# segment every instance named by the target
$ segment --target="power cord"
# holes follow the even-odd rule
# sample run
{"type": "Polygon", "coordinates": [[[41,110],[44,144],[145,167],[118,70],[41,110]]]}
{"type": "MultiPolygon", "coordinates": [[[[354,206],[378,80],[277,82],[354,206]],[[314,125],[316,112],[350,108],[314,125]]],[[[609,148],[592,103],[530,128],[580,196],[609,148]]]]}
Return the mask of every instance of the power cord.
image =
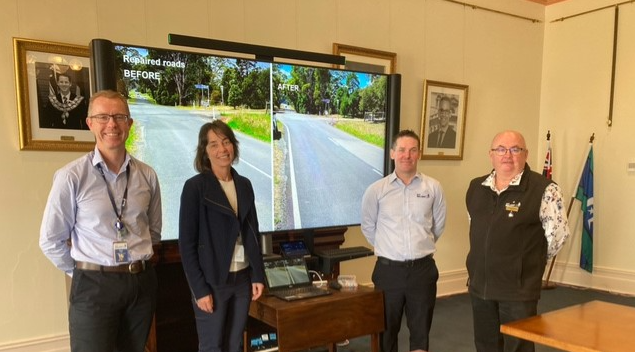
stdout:
{"type": "MultiPolygon", "coordinates": [[[[317,287],[321,287],[327,285],[327,281],[323,279],[319,272],[313,270],[309,270],[309,273],[314,275],[320,280],[318,281],[313,280],[313,285],[317,287]]],[[[344,340],[336,343],[336,345],[341,347],[349,345],[349,341],[350,340],[346,339],[344,340]]]]}
{"type": "Polygon", "coordinates": [[[309,273],[314,275],[320,280],[313,280],[312,282],[314,286],[321,287],[326,285],[327,283],[327,281],[323,279],[319,272],[313,270],[309,270],[309,273]]]}
{"type": "MultiPolygon", "coordinates": [[[[321,275],[316,271],[312,270],[309,270],[309,273],[315,275],[320,280],[318,281],[313,281],[313,285],[317,287],[321,287],[327,285],[327,281],[323,279],[321,275]]],[[[336,343],[336,345],[341,347],[346,346],[350,343],[348,339],[344,340],[336,343]]]]}

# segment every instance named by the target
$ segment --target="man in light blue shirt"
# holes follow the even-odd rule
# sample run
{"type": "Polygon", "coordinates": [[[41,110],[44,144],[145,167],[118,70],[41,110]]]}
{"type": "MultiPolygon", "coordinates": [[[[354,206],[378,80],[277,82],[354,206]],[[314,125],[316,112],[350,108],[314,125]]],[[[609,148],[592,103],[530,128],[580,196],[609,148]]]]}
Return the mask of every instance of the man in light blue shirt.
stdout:
{"type": "Polygon", "coordinates": [[[380,338],[382,352],[398,352],[398,335],[401,325],[401,319],[405,309],[408,327],[410,331],[410,351],[429,351],[429,334],[436,299],[438,272],[433,256],[436,249],[436,242],[443,232],[445,226],[446,206],[442,188],[438,181],[417,171],[417,165],[420,154],[420,140],[417,134],[410,130],[403,130],[395,136],[390,154],[395,164],[394,172],[369,186],[362,199],[362,211],[361,230],[368,241],[374,248],[377,259],[372,277],[375,286],[384,291],[384,298],[386,329],[380,338]]]}
{"type": "Polygon", "coordinates": [[[116,351],[143,352],[152,321],[157,299],[157,276],[149,262],[153,254],[153,244],[160,243],[162,222],[160,189],[157,176],[152,168],[127,153],[125,145],[133,121],[125,98],[115,91],[103,91],[94,94],[90,100],[86,122],[96,139],[94,151],[66,165],[55,173],[52,187],[44,213],[40,233],[40,248],[55,266],[73,277],[70,296],[69,324],[71,351],[110,352],[116,351]]]}

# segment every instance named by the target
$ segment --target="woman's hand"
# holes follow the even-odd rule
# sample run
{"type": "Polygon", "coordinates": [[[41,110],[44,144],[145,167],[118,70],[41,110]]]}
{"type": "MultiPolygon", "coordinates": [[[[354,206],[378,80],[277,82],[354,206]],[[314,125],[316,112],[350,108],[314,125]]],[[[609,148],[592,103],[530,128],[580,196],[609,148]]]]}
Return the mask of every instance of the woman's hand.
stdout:
{"type": "Polygon", "coordinates": [[[252,283],[252,301],[254,301],[258,299],[262,294],[264,291],[264,284],[260,283],[252,283]]]}
{"type": "Polygon", "coordinates": [[[197,306],[203,311],[208,313],[212,313],[213,311],[213,298],[211,294],[208,295],[203,297],[199,299],[197,299],[197,306]]]}

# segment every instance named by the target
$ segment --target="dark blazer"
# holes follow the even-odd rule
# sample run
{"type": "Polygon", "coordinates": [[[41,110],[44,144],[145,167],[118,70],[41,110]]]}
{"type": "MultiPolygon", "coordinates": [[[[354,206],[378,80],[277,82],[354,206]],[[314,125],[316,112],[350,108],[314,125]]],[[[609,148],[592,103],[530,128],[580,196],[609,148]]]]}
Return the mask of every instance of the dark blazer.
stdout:
{"type": "Polygon", "coordinates": [[[442,142],[440,146],[437,145],[438,140],[439,136],[439,129],[429,134],[428,139],[428,148],[456,148],[456,132],[452,127],[448,127],[442,142]]]}
{"type": "Polygon", "coordinates": [[[238,215],[235,214],[217,178],[210,172],[201,173],[187,180],[184,185],[181,198],[179,229],[179,244],[182,263],[189,286],[194,297],[198,299],[212,293],[211,287],[226,283],[237,237],[241,234],[246,256],[250,264],[249,268],[252,283],[264,283],[264,266],[261,251],[260,240],[253,188],[251,182],[246,178],[241,176],[232,168],[232,174],[236,189],[238,204],[238,215]]]}

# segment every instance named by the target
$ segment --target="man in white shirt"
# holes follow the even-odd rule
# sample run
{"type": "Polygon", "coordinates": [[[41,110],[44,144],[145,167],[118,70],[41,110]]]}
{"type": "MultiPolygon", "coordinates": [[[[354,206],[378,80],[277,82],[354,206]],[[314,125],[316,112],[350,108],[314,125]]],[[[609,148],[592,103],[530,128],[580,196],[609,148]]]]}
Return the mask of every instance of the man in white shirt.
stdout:
{"type": "Polygon", "coordinates": [[[428,135],[428,148],[456,148],[456,132],[449,122],[452,115],[452,106],[450,98],[444,95],[439,102],[439,107],[437,111],[438,126],[437,129],[432,132],[428,135]]]}
{"type": "Polygon", "coordinates": [[[420,140],[417,134],[410,130],[403,130],[395,136],[390,154],[395,164],[394,172],[370,185],[362,198],[362,211],[361,230],[368,241],[374,248],[377,259],[372,276],[375,286],[383,291],[385,311],[386,329],[380,336],[381,348],[383,352],[398,352],[398,335],[404,308],[410,333],[410,351],[429,351],[429,334],[436,299],[438,272],[433,256],[436,249],[436,242],[445,229],[446,206],[442,188],[438,181],[417,171],[417,165],[420,155],[420,140]]]}
{"type": "Polygon", "coordinates": [[[71,352],[143,352],[150,329],[157,299],[157,276],[149,261],[154,253],[153,246],[160,243],[162,222],[161,197],[157,175],[151,167],[130,155],[124,146],[133,122],[125,97],[115,91],[104,91],[93,94],[89,107],[90,116],[85,119],[97,142],[93,151],[71,162],[56,172],[43,216],[40,233],[40,248],[55,266],[73,277],[70,296],[69,324],[71,352]]]}

